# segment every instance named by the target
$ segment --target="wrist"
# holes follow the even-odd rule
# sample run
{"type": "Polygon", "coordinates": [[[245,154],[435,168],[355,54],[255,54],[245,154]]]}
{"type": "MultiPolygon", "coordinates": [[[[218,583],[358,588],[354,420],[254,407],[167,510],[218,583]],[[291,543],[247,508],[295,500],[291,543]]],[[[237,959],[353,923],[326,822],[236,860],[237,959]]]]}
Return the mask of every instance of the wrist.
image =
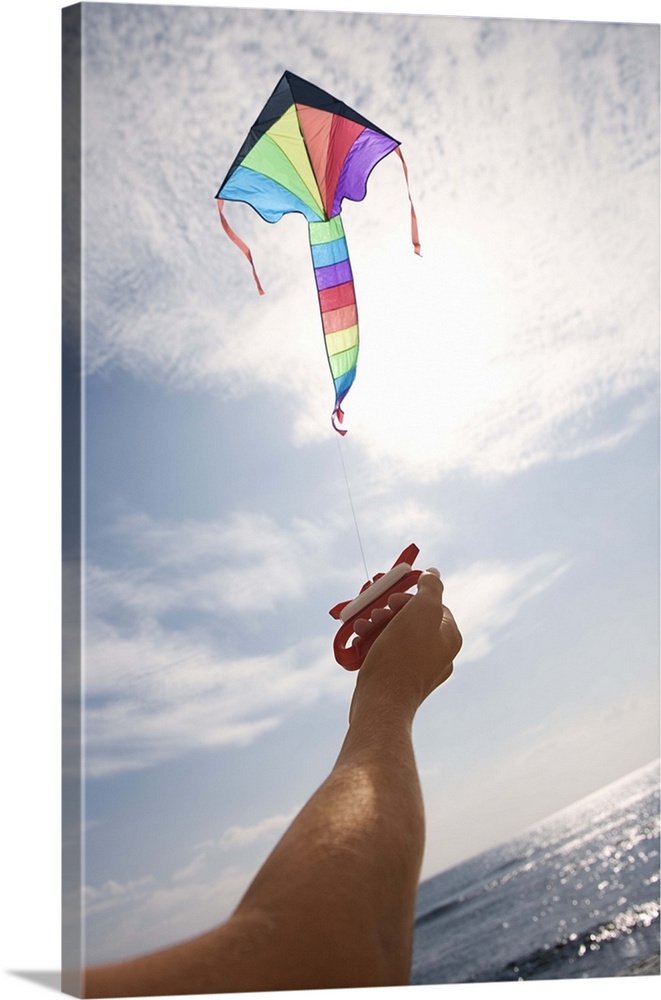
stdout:
{"type": "Polygon", "coordinates": [[[372,727],[384,725],[391,731],[402,729],[409,733],[419,703],[404,686],[393,682],[392,678],[362,669],[358,674],[349,716],[351,725],[366,723],[372,727]]]}

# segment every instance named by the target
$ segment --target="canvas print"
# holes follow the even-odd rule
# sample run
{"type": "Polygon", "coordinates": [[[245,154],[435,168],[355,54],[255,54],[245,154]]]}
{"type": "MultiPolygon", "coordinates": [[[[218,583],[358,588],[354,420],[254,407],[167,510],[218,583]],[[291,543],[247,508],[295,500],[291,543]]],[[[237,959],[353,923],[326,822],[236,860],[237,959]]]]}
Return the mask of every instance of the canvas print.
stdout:
{"type": "Polygon", "coordinates": [[[100,998],[659,976],[659,25],[649,24],[120,3],[81,3],[63,9],[63,991],[100,998]]]}

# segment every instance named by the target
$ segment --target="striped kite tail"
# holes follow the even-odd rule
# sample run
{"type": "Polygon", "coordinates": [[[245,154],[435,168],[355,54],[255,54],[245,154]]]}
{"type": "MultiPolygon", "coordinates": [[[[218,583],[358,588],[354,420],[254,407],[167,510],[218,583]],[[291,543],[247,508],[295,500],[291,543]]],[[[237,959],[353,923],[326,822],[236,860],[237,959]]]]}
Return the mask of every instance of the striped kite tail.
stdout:
{"type": "Polygon", "coordinates": [[[342,423],[344,415],[341,405],[355,378],[359,344],[358,320],[353,279],[341,217],[337,215],[329,220],[309,223],[309,237],[328,360],[335,387],[335,403],[332,416],[333,427],[342,435],[347,432],[337,425],[342,423]]]}

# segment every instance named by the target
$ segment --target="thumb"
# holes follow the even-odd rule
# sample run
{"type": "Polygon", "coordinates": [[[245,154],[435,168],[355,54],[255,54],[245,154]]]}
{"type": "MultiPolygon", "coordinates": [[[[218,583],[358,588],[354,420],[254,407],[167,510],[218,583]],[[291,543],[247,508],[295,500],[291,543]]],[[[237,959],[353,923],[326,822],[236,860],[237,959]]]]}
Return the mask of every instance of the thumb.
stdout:
{"type": "Polygon", "coordinates": [[[419,593],[426,595],[440,602],[442,598],[444,588],[440,576],[440,572],[437,568],[433,567],[423,572],[419,578],[417,586],[419,593]]]}

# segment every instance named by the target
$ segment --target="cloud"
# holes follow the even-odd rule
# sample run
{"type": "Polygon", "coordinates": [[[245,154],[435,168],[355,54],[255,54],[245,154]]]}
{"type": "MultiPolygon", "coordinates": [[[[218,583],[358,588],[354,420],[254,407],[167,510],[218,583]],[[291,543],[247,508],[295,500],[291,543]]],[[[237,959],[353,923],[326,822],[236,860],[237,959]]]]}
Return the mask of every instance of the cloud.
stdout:
{"type": "Polygon", "coordinates": [[[88,885],[83,886],[82,892],[86,915],[91,916],[122,905],[133,905],[139,900],[144,899],[155,883],[153,876],[148,875],[122,883],[113,880],[107,880],[99,889],[88,885]]]}
{"type": "MultiPolygon", "coordinates": [[[[580,760],[587,773],[591,767],[606,775],[610,773],[625,773],[653,758],[658,750],[659,707],[658,694],[658,683],[655,678],[646,691],[634,691],[619,700],[616,708],[611,704],[596,704],[590,713],[579,718],[558,710],[538,725],[519,735],[517,741],[521,749],[514,753],[510,762],[512,781],[529,780],[531,775],[546,776],[563,769],[559,761],[580,760]]],[[[582,773],[572,778],[574,784],[589,790],[590,782],[582,773]]]]}
{"type": "Polygon", "coordinates": [[[516,619],[523,606],[554,584],[569,567],[568,561],[552,554],[544,554],[521,562],[475,563],[447,578],[443,600],[451,607],[465,641],[460,655],[462,663],[472,662],[489,654],[498,640],[499,633],[516,619]]]}
{"type": "Polygon", "coordinates": [[[93,778],[149,767],[201,747],[244,746],[254,741],[258,736],[282,724],[287,716],[324,698],[347,697],[346,679],[332,661],[328,639],[309,640],[263,656],[228,655],[212,645],[157,628],[123,637],[110,627],[89,636],[87,659],[86,771],[93,778]]]}
{"type": "Polygon", "coordinates": [[[314,330],[320,327],[303,221],[293,217],[267,227],[246,207],[232,206],[235,224],[263,264],[267,296],[259,299],[244,261],[221,232],[212,197],[244,134],[288,60],[291,67],[345,97],[402,136],[422,233],[424,259],[414,258],[408,243],[408,203],[398,162],[386,158],[371,177],[369,198],[344,210],[358,292],[362,339],[359,379],[347,403],[351,427],[375,476],[383,467],[428,482],[456,469],[477,476],[507,475],[540,463],[618,446],[655,414],[658,316],[658,55],[650,26],[485,20],[334,13],[102,7],[89,12],[86,127],[88,362],[90,370],[115,366],[176,386],[229,394],[270,393],[292,409],[292,439],[301,446],[328,433],[329,378],[314,330]],[[354,51],[366,53],[356,74],[354,51]]]}
{"type": "Polygon", "coordinates": [[[319,566],[331,580],[335,576],[331,548],[333,533],[337,528],[333,518],[316,522],[297,519],[286,525],[279,525],[272,516],[257,512],[238,511],[214,520],[158,521],[141,512],[124,515],[109,529],[119,551],[129,552],[133,567],[122,567],[120,572],[92,565],[88,574],[87,597],[89,610],[93,613],[98,605],[107,614],[114,604],[142,618],[157,618],[182,605],[200,612],[254,615],[274,611],[283,604],[300,598],[319,576],[319,566]]]}
{"type": "Polygon", "coordinates": [[[272,839],[273,834],[281,832],[291,823],[298,811],[297,808],[287,815],[278,815],[267,818],[249,827],[235,826],[228,828],[219,842],[220,849],[226,851],[244,847],[265,839],[272,839]]]}
{"type": "Polygon", "coordinates": [[[110,879],[98,887],[87,885],[82,888],[89,939],[93,944],[92,962],[106,961],[158,947],[205,930],[227,918],[250,882],[261,862],[299,811],[297,806],[288,813],[265,817],[250,826],[231,826],[217,840],[198,845],[190,861],[160,881],[149,874],[122,882],[110,879]],[[109,911],[113,911],[113,933],[109,935],[96,932],[109,911]],[[228,856],[232,852],[245,854],[241,865],[234,858],[228,865],[228,856]]]}
{"type": "Polygon", "coordinates": [[[226,519],[174,522],[137,513],[123,516],[107,532],[113,543],[113,567],[91,563],[86,568],[85,702],[86,770],[90,777],[97,778],[150,767],[198,747],[244,746],[281,724],[290,715],[325,698],[348,697],[348,676],[334,664],[331,651],[332,622],[321,636],[305,614],[293,629],[291,614],[282,619],[282,606],[299,607],[318,592],[342,593],[349,588],[330,555],[333,522],[314,525],[298,519],[284,526],[261,514],[229,514],[226,519]]]}
{"type": "Polygon", "coordinates": [[[114,894],[105,886],[100,889],[86,887],[85,896],[92,901],[86,909],[88,932],[88,965],[111,961],[156,949],[206,931],[226,919],[250,881],[251,873],[232,866],[227,866],[205,880],[193,881],[180,878],[163,884],[148,879],[135,881],[142,884],[140,888],[114,894]],[[102,933],[106,911],[111,911],[111,933],[102,933]]]}

